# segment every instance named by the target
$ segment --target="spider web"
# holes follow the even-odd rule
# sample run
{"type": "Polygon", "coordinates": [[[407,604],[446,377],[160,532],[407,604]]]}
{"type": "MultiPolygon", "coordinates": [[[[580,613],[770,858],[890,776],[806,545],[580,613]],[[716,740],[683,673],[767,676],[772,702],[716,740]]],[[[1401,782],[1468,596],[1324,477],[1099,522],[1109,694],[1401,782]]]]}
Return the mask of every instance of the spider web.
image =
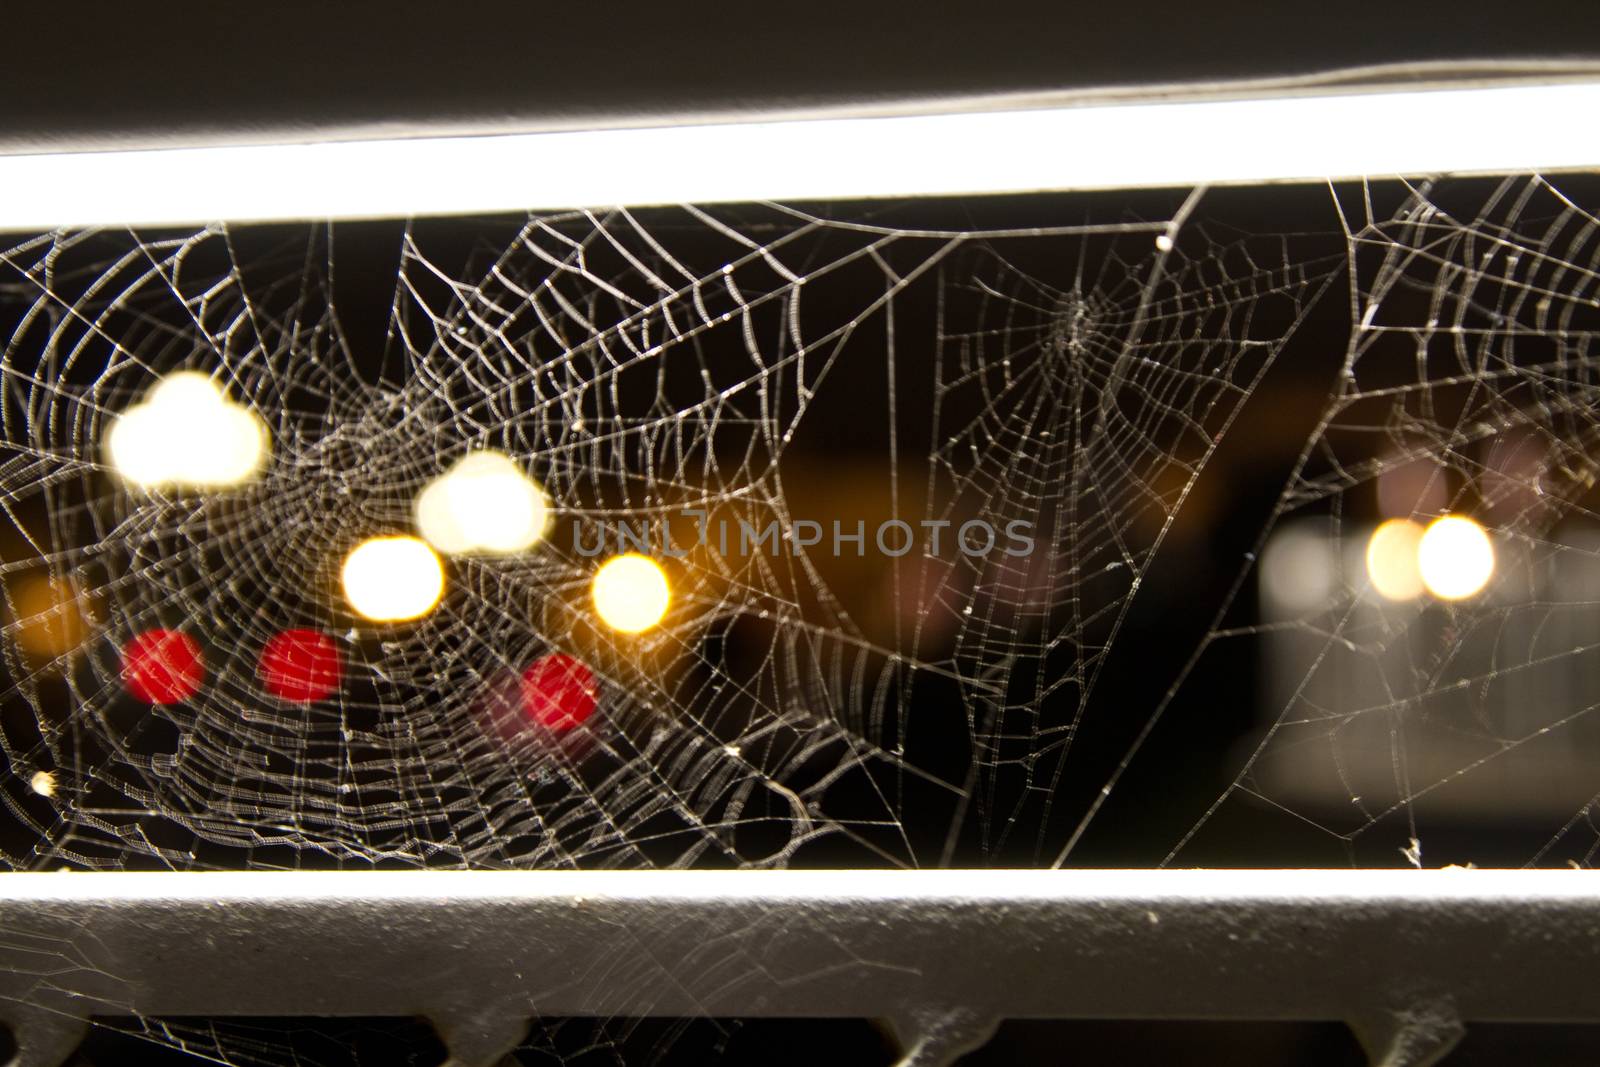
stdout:
{"type": "MultiPolygon", "coordinates": [[[[3,864],[14,869],[1066,865],[1079,862],[1251,862],[1237,841],[1263,827],[1294,838],[1267,862],[1580,862],[1599,848],[1583,754],[1592,743],[1595,553],[1597,226],[1583,182],[1519,176],[1499,182],[1361,183],[1293,192],[1321,225],[1241,225],[1205,190],[1143,198],[1140,210],[1068,197],[824,209],[773,205],[580,212],[388,228],[398,255],[381,270],[352,269],[337,226],[66,232],[11,239],[0,253],[0,304],[5,310],[0,498],[12,528],[0,564],[6,596],[3,864]],[[409,530],[415,495],[465,453],[500,450],[539,479],[556,510],[555,532],[530,553],[453,559],[439,610],[404,627],[362,623],[338,597],[337,563],[361,537],[409,530]],[[259,481],[223,493],[132,492],[105,465],[110,421],[178,369],[202,371],[268,423],[273,456],[259,481]],[[1391,604],[1374,595],[1358,557],[1377,518],[1471,513],[1491,532],[1499,566],[1481,597],[1391,604]],[[734,531],[734,547],[703,536],[670,564],[674,606],[658,629],[625,638],[597,624],[587,598],[597,561],[582,546],[617,526],[734,531]],[[334,634],[347,671],[329,699],[291,707],[262,693],[256,660],[271,635],[293,627],[334,634]],[[522,669],[550,652],[581,658],[597,678],[598,712],[567,735],[529,728],[507,693],[522,669]],[[190,700],[150,707],[129,699],[121,656],[128,639],[156,627],[188,631],[205,651],[206,683],[190,700]],[[1332,575],[1311,603],[1269,606],[1262,560],[1298,531],[1332,575]],[[1516,814],[1511,852],[1471,854],[1456,828],[1516,814]],[[1196,734],[1226,746],[1206,775],[1180,781],[1171,752],[1196,734]],[[964,529],[1028,530],[1029,552],[967,551],[964,529]],[[887,553],[870,531],[892,517],[913,530],[915,551],[887,553]],[[71,595],[40,610],[21,591],[44,577],[71,595]],[[1216,703],[1244,708],[1242,725],[1205,725],[1216,703]],[[777,548],[738,546],[740,532],[772,526],[777,548]],[[39,651],[49,626],[74,638],[39,651]]],[[[143,1020],[139,1032],[224,1063],[282,1063],[289,1054],[212,1025],[143,1020]]],[[[623,1059],[610,1038],[586,1030],[585,1053],[623,1059]]]]}
{"type": "MultiPolygon", "coordinates": [[[[1448,853],[1436,864],[1479,862],[1458,829],[1520,816],[1526,827],[1508,852],[1490,853],[1489,865],[1589,864],[1594,855],[1592,682],[1595,443],[1596,217],[1557,182],[1533,178],[1507,180],[1463,201],[1448,190],[1406,187],[1398,210],[1382,216],[1369,196],[1335,197],[1349,241],[1352,332],[1345,359],[1301,462],[1272,515],[1275,530],[1310,520],[1327,528],[1342,571],[1324,604],[1266,623],[1277,632],[1281,703],[1267,708],[1270,725],[1245,761],[1243,771],[1205,818],[1240,796],[1277,806],[1342,843],[1347,856],[1360,863],[1365,837],[1379,841],[1420,867],[1430,827],[1442,827],[1448,853]],[[1496,572],[1482,595],[1455,603],[1386,604],[1374,595],[1347,543],[1364,489],[1387,515],[1423,520],[1442,513],[1473,514],[1489,528],[1497,556],[1496,572]]],[[[1175,859],[1205,826],[1204,818],[1168,856],[1175,859]]],[[[1226,641],[1237,634],[1219,630],[1207,640],[1226,641]]]]}

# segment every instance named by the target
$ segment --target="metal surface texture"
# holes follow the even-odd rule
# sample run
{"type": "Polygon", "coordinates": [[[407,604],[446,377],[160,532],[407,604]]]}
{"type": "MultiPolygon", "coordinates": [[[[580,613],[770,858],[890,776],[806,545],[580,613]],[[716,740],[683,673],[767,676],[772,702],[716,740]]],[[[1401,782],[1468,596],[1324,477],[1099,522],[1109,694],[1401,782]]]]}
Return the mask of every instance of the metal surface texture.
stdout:
{"type": "Polygon", "coordinates": [[[1427,1065],[1448,1051],[1471,1021],[1600,1021],[1600,876],[1583,871],[1120,871],[207,873],[11,874],[0,881],[0,1014],[18,1037],[17,1067],[54,1067],[74,1049],[91,1015],[421,1015],[433,1021],[459,1067],[490,1067],[519,1042],[532,1016],[763,1016],[876,1018],[889,1023],[909,1065],[943,1064],[983,1042],[1002,1018],[1342,1019],[1352,1026],[1378,1065],[1427,1065]]]}

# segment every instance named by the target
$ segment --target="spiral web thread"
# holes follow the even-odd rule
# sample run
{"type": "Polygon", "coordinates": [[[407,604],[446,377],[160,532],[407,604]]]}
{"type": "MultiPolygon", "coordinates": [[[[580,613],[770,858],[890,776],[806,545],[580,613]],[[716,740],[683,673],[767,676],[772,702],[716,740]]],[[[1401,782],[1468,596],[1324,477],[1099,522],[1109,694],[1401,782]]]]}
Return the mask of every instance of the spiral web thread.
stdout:
{"type": "MultiPolygon", "coordinates": [[[[917,867],[970,862],[1065,864],[1208,658],[1234,641],[1271,648],[1281,676],[1221,792],[1188,814],[1151,862],[1183,863],[1220,815],[1243,803],[1279,811],[1356,862],[1423,861],[1429,804],[1464,789],[1494,796],[1504,769],[1541,744],[1581,756],[1595,696],[1580,676],[1595,646],[1592,529],[1600,224],[1556,179],[1516,177],[1438,202],[1434,184],[1369,183],[1326,190],[1333,226],[1320,233],[1227,234],[1206,225],[1198,189],[1160,218],[1048,227],[939,229],[894,224],[893,207],[832,214],[778,205],[562,213],[491,225],[466,254],[433,255],[428,226],[406,225],[385,329],[350,330],[329,227],[63,232],[7,240],[0,255],[0,306],[7,308],[0,497],[13,529],[0,569],[7,593],[4,799],[14,824],[2,858],[10,868],[774,867],[820,861],[917,867]],[[596,562],[574,548],[606,523],[706,519],[785,531],[819,514],[789,455],[833,435],[840,410],[882,422],[889,454],[855,472],[895,517],[936,524],[1032,522],[1038,549],[1023,557],[920,551],[876,563],[868,598],[818,553],[693,550],[673,563],[674,605],[658,630],[625,639],[596,624],[586,598],[596,562]],[[1203,635],[1147,707],[1107,700],[1104,677],[1148,577],[1207,472],[1314,309],[1348,301],[1348,337],[1319,338],[1338,363],[1311,429],[1203,635]],[[362,536],[409,529],[414,495],[463,453],[501,450],[539,479],[557,511],[557,535],[523,555],[454,559],[441,608],[415,625],[379,628],[351,617],[338,596],[337,561],[362,536]],[[1387,473],[1427,468],[1414,513],[1474,512],[1492,533],[1500,564],[1483,596],[1456,604],[1382,604],[1349,565],[1317,605],[1294,614],[1241,620],[1274,535],[1300,521],[1327,525],[1342,560],[1361,537],[1347,521],[1387,473]],[[175,369],[201,370],[268,423],[273,456],[260,481],[226,493],[134,492],[108,472],[103,443],[112,419],[175,369]],[[254,663],[270,634],[293,626],[335,633],[348,670],[337,695],[303,708],[264,697],[254,663]],[[127,699],[119,649],[150,627],[187,628],[204,644],[207,684],[192,700],[150,708],[127,699]],[[506,680],[551,651],[580,657],[597,676],[599,711],[562,738],[519,722],[506,680]],[[54,656],[21,640],[39,621],[15,591],[42,574],[74,592],[86,637],[54,656]],[[1115,762],[1086,782],[1075,771],[1074,742],[1108,716],[1128,729],[1115,762]],[[907,322],[913,295],[931,292],[935,321],[907,322]]],[[[283,1052],[220,1027],[143,1020],[142,1033],[224,1063],[283,1063],[283,1052]]],[[[1563,819],[1528,844],[1526,862],[1587,864],[1599,842],[1589,794],[1576,786],[1563,819]]],[[[620,1056],[602,1026],[584,1054],[620,1056]]]]}

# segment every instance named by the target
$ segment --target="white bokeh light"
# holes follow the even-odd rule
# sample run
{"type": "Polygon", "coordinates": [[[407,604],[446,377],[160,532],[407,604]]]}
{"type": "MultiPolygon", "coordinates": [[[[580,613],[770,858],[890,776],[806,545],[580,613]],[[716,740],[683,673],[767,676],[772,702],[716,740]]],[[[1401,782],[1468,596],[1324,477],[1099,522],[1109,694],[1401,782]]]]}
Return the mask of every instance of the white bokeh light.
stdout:
{"type": "Polygon", "coordinates": [[[1313,520],[1293,523],[1276,532],[1264,550],[1261,563],[1261,590],[1263,597],[1275,608],[1292,614],[1313,611],[1326,607],[1333,597],[1338,578],[1339,559],[1325,521],[1313,520]]]}
{"type": "Polygon", "coordinates": [[[434,608],[443,592],[444,584],[443,568],[436,554],[425,542],[412,537],[392,536],[372,538],[361,543],[346,557],[341,574],[345,596],[353,610],[364,617],[376,621],[405,621],[426,615],[434,608]]]}
{"type": "Polygon", "coordinates": [[[638,633],[656,626],[665,614],[670,601],[670,587],[665,573],[658,563],[646,556],[630,553],[608,559],[595,574],[592,592],[594,605],[602,621],[612,629],[625,633],[638,633]]]}
{"type": "Polygon", "coordinates": [[[1419,524],[1408,519],[1391,519],[1379,525],[1370,536],[1365,556],[1366,569],[1371,586],[1380,596],[1393,601],[1408,601],[1420,596],[1424,590],[1424,579],[1419,567],[1419,547],[1424,531],[1419,524]]]}
{"type": "Polygon", "coordinates": [[[107,448],[112,466],[125,481],[141,488],[161,487],[218,488],[246,482],[260,471],[269,451],[269,437],[264,424],[248,407],[231,402],[208,376],[194,372],[180,372],[162,379],[143,400],[117,417],[108,435],[107,448]]]}
{"type": "Polygon", "coordinates": [[[425,487],[416,500],[415,517],[421,535],[439,551],[453,555],[480,552],[506,555],[528,550],[543,537],[549,525],[550,507],[544,491],[508,457],[494,451],[471,453],[425,487]]]}
{"type": "Polygon", "coordinates": [[[1418,549],[1418,563],[1422,581],[1434,596],[1448,600],[1464,599],[1481,591],[1493,573],[1495,562],[1494,548],[1483,527],[1471,519],[1463,516],[1447,515],[1434,521],[1422,536],[1418,549]]]}

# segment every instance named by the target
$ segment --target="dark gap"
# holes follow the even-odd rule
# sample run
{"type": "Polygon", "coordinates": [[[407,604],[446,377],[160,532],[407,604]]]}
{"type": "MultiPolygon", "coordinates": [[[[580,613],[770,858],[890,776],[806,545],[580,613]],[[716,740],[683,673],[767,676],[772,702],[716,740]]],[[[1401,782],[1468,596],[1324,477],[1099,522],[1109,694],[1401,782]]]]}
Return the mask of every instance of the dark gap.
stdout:
{"type": "Polygon", "coordinates": [[[1042,1067],[1072,1061],[1111,1067],[1156,1064],[1183,1064],[1187,1067],[1219,1067],[1245,1064],[1258,1067],[1365,1067],[1367,1060],[1349,1027],[1335,1021],[1085,1020],[1045,1020],[1011,1019],[1003,1021],[990,1043],[956,1061],[963,1067],[1042,1067]]]}
{"type": "Polygon", "coordinates": [[[249,1064],[265,1062],[264,1056],[270,1054],[272,1062],[313,1064],[317,1067],[437,1067],[448,1058],[445,1047],[427,1021],[412,1017],[168,1017],[98,1017],[68,1067],[181,1067],[210,1062],[249,1064]]]}
{"type": "MultiPolygon", "coordinates": [[[[765,1065],[769,1067],[812,1067],[825,1057],[831,1067],[889,1067],[899,1055],[889,1032],[873,1020],[844,1018],[620,1018],[552,1017],[535,1020],[526,1039],[503,1067],[614,1067],[619,1064],[688,1065],[705,1063],[765,1065]]],[[[254,1063],[268,1049],[274,1062],[296,1062],[325,1067],[437,1067],[449,1053],[426,1020],[406,1017],[160,1017],[98,1017],[68,1067],[118,1067],[125,1064],[171,1067],[209,1062],[254,1063]]]]}
{"type": "MultiPolygon", "coordinates": [[[[887,1067],[898,1059],[895,1041],[880,1021],[854,1018],[637,1018],[547,1017],[538,1020],[504,1067],[594,1067],[624,1065],[760,1064],[769,1067],[887,1067]]],[[[1182,1063],[1194,1067],[1249,1064],[1253,1067],[1363,1067],[1368,1061],[1349,1027],[1337,1021],[1183,1020],[1149,1019],[1080,1020],[1004,1020],[990,1042],[956,1061],[963,1067],[1052,1067],[1070,1058],[1103,1066],[1182,1063]]],[[[99,1017],[67,1067],[172,1067],[209,1062],[253,1063],[270,1049],[274,1062],[293,1061],[325,1067],[365,1067],[372,1064],[436,1067],[447,1059],[447,1049],[426,1020],[412,1017],[175,1017],[99,1017]]],[[[1470,1023],[1461,1044],[1441,1062],[1446,1067],[1482,1067],[1530,1063],[1553,1067],[1600,1064],[1600,1023],[1470,1023]]],[[[0,1063],[9,1063],[18,1050],[13,1033],[0,1024],[0,1063]]]]}
{"type": "Polygon", "coordinates": [[[844,1018],[692,1018],[573,1018],[537,1019],[528,1038],[514,1056],[514,1063],[523,1067],[611,1067],[618,1064],[647,1064],[657,1067],[711,1063],[730,1065],[759,1064],[768,1067],[812,1067],[825,1061],[831,1067],[888,1067],[898,1059],[898,1049],[884,1028],[873,1020],[844,1018]]]}
{"type": "Polygon", "coordinates": [[[1441,1061],[1443,1067],[1477,1067],[1506,1064],[1537,1064],[1544,1067],[1589,1067],[1600,1062],[1600,1025],[1589,1023],[1495,1023],[1468,1023],[1464,1037],[1455,1050],[1441,1061]]]}

